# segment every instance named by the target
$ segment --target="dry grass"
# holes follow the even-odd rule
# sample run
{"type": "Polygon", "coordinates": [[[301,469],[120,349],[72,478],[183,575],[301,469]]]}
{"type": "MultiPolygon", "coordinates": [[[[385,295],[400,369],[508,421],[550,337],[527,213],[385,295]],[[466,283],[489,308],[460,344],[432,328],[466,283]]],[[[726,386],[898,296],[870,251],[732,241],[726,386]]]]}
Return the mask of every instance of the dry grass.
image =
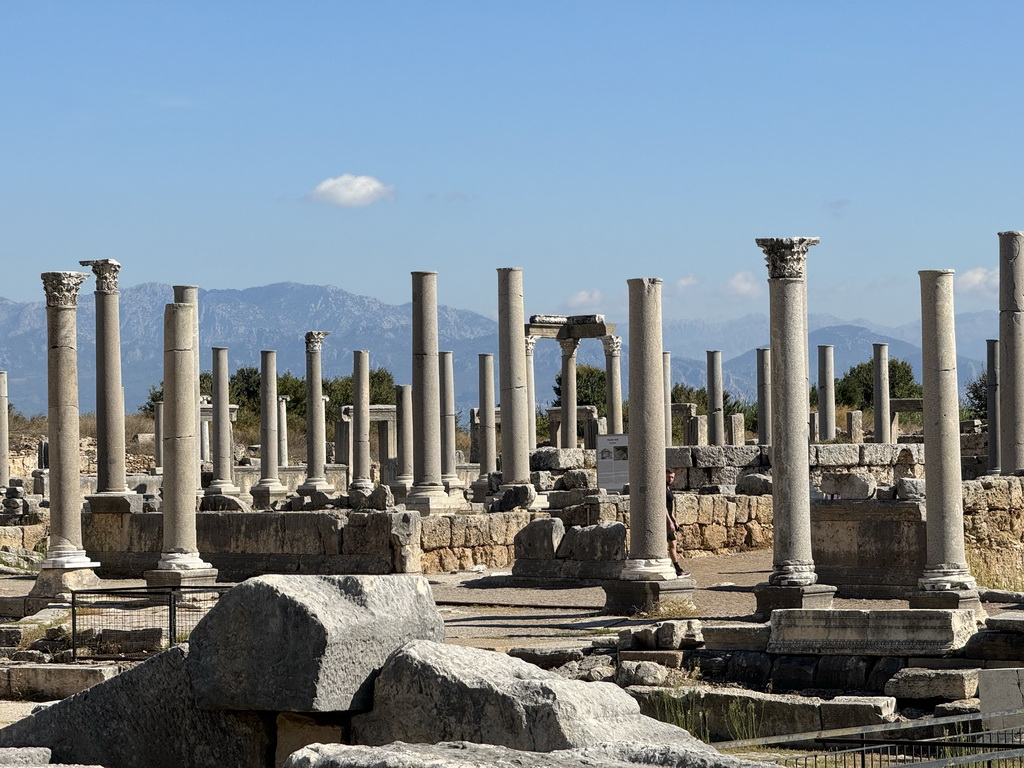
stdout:
{"type": "Polygon", "coordinates": [[[692,618],[700,615],[699,611],[692,601],[686,598],[670,598],[659,602],[650,610],[637,613],[633,618],[645,620],[663,620],[692,618]]]}

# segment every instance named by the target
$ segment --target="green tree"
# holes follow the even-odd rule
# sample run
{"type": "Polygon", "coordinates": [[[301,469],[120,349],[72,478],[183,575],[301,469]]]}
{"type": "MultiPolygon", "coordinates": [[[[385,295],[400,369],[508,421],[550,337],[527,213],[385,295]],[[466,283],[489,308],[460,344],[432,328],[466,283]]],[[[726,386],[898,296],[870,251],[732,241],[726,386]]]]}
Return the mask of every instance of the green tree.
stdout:
{"type": "MultiPolygon", "coordinates": [[[[745,430],[756,431],[757,427],[757,403],[749,403],[742,398],[738,398],[726,389],[723,394],[724,413],[726,417],[739,413],[744,415],[745,430]]],[[[693,403],[697,405],[697,415],[706,415],[708,411],[708,398],[706,387],[697,388],[683,383],[678,383],[672,386],[671,397],[673,403],[693,403]]]]}
{"type": "MultiPolygon", "coordinates": [[[[835,392],[836,402],[854,409],[862,409],[871,408],[873,404],[874,380],[874,361],[870,360],[850,368],[836,383],[835,392]]],[[[915,380],[910,363],[898,358],[889,358],[889,374],[890,396],[896,398],[922,398],[922,386],[915,380]]]]}
{"type": "Polygon", "coordinates": [[[987,370],[983,369],[977,377],[967,383],[961,404],[967,417],[973,419],[988,420],[988,381],[987,370]]]}
{"type": "MultiPolygon", "coordinates": [[[[592,365],[583,364],[576,367],[576,389],[578,405],[591,405],[597,407],[599,416],[603,417],[607,416],[606,374],[604,370],[592,365]]],[[[554,389],[555,397],[551,407],[561,407],[561,373],[556,375],[554,389]]]]}

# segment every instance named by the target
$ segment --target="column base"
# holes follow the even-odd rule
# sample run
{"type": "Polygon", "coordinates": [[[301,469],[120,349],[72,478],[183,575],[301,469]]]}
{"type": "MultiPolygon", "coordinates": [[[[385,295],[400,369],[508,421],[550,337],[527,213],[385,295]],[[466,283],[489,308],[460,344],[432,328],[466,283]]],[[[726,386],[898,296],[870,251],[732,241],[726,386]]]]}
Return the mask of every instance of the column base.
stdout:
{"type": "MultiPolygon", "coordinates": [[[[45,608],[52,602],[70,602],[72,590],[98,589],[102,584],[91,567],[61,567],[51,568],[44,565],[26,599],[26,615],[33,614],[45,608]]],[[[99,563],[90,563],[91,566],[99,566],[99,563]]]]}
{"type": "Polygon", "coordinates": [[[143,498],[141,494],[126,491],[124,492],[108,492],[86,495],[85,499],[89,504],[90,511],[94,514],[134,514],[143,512],[143,498]]]}
{"type": "Polygon", "coordinates": [[[157,569],[145,571],[143,575],[148,587],[178,587],[211,586],[216,584],[218,570],[212,567],[183,570],[171,570],[157,569]]]}
{"type": "Polygon", "coordinates": [[[48,553],[47,557],[41,564],[41,569],[68,570],[100,568],[100,563],[91,560],[87,555],[85,550],[56,550],[48,553]]]}
{"type": "Polygon", "coordinates": [[[988,617],[983,607],[977,589],[949,589],[945,590],[920,590],[910,593],[908,597],[910,609],[969,609],[974,611],[976,620],[980,622],[988,617]]]}
{"type": "Polygon", "coordinates": [[[454,491],[459,491],[465,489],[466,485],[457,474],[449,476],[445,475],[442,478],[442,482],[446,491],[450,494],[454,491]]]}
{"type": "Polygon", "coordinates": [[[275,502],[282,501],[288,497],[289,493],[288,488],[279,483],[273,485],[269,484],[264,485],[259,484],[250,488],[250,494],[252,498],[252,506],[256,509],[270,509],[275,502]]]}
{"type": "Polygon", "coordinates": [[[335,487],[323,477],[308,479],[295,490],[300,496],[307,497],[311,497],[319,492],[329,495],[336,492],[335,487]]]}
{"type": "Polygon", "coordinates": [[[778,586],[765,582],[755,585],[754,591],[756,602],[755,615],[762,621],[767,620],[774,609],[831,609],[837,588],[829,585],[817,584],[798,586],[778,586]]]}
{"type": "Polygon", "coordinates": [[[697,583],[692,578],[675,578],[673,570],[673,580],[608,580],[602,585],[606,596],[604,612],[616,615],[631,615],[641,612],[654,610],[661,601],[669,599],[690,599],[697,583]]]}
{"type": "Polygon", "coordinates": [[[407,497],[413,486],[411,477],[406,478],[400,478],[387,484],[391,490],[395,500],[403,499],[407,497]]]}
{"type": "Polygon", "coordinates": [[[671,581],[678,580],[671,560],[667,557],[651,559],[628,558],[625,562],[621,572],[620,579],[630,581],[671,581]]]}
{"type": "Polygon", "coordinates": [[[472,502],[479,503],[486,503],[490,492],[490,485],[489,478],[479,478],[470,484],[470,498],[472,502]]]}
{"type": "Polygon", "coordinates": [[[353,491],[363,493],[368,495],[374,491],[375,485],[370,479],[364,478],[355,478],[350,484],[348,490],[349,494],[353,491]]]}
{"type": "Polygon", "coordinates": [[[204,492],[206,496],[214,496],[218,495],[229,496],[238,496],[241,492],[240,488],[229,481],[223,480],[213,480],[206,488],[204,492]]]}

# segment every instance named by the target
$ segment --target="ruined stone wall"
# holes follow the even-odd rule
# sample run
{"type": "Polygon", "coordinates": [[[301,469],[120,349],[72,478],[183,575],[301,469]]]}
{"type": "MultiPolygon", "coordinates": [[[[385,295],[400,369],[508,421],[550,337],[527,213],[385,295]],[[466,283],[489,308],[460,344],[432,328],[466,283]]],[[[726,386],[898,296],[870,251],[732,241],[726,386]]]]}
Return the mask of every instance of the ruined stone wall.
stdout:
{"type": "Polygon", "coordinates": [[[963,482],[965,538],[971,570],[981,585],[992,588],[1024,590],[1024,478],[1013,476],[996,476],[963,482]]]}

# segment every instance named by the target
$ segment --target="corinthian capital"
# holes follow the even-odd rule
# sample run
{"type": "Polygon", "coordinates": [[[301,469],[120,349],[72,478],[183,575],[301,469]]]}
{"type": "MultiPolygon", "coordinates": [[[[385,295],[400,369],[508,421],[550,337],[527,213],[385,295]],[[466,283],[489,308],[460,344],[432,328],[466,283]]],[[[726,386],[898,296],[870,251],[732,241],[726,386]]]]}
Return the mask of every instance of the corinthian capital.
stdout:
{"type": "Polygon", "coordinates": [[[118,274],[121,267],[120,263],[112,259],[103,259],[99,260],[87,260],[78,262],[83,266],[91,267],[97,281],[96,291],[104,293],[116,293],[118,290],[118,274]]]}
{"type": "Polygon", "coordinates": [[[620,336],[608,335],[602,337],[602,341],[604,348],[605,356],[620,356],[621,352],[622,340],[620,336]]]}
{"type": "Polygon", "coordinates": [[[525,335],[525,353],[529,356],[533,355],[536,344],[539,338],[538,336],[530,335],[525,335]]]}
{"type": "Polygon", "coordinates": [[[770,278],[805,279],[805,267],[807,252],[810,247],[819,243],[820,239],[816,237],[795,237],[791,238],[758,238],[754,241],[764,251],[770,278]]]}
{"type": "Polygon", "coordinates": [[[562,350],[563,357],[569,357],[575,355],[579,344],[579,340],[574,338],[564,338],[558,340],[562,350]]]}
{"type": "Polygon", "coordinates": [[[77,307],[79,289],[87,277],[87,273],[62,271],[41,273],[46,299],[47,307],[77,307]]]}
{"type": "Polygon", "coordinates": [[[330,334],[330,332],[322,331],[310,331],[305,334],[306,350],[308,352],[320,351],[322,347],[322,343],[325,337],[330,334]]]}

